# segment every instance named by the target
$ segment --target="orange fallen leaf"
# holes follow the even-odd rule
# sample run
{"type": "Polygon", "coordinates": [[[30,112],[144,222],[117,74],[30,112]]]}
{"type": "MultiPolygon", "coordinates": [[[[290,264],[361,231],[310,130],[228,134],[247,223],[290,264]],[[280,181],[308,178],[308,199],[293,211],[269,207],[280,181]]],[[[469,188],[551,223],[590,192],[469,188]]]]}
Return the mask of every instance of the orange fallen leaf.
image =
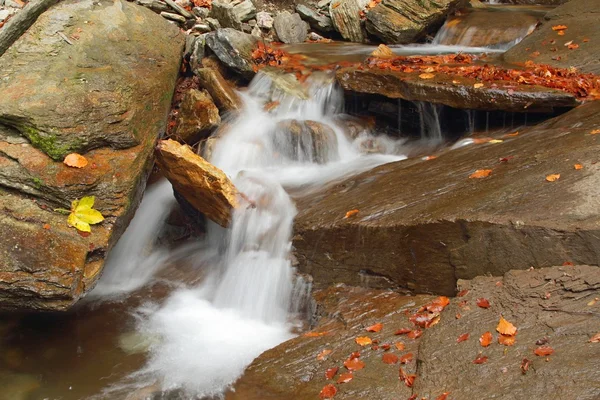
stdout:
{"type": "Polygon", "coordinates": [[[545,177],[546,181],[550,182],[554,182],[558,180],[560,178],[560,174],[551,174],[545,177]]]}
{"type": "Polygon", "coordinates": [[[473,362],[475,364],[482,364],[486,362],[487,362],[488,358],[487,356],[483,356],[482,354],[479,354],[473,362]]]}
{"type": "Polygon", "coordinates": [[[405,364],[410,363],[413,359],[413,355],[412,353],[408,353],[399,358],[400,363],[405,364]]]}
{"type": "Polygon", "coordinates": [[[561,36],[564,36],[565,35],[565,31],[563,30],[559,31],[556,33],[561,36]]]}
{"type": "Polygon", "coordinates": [[[575,170],[579,170],[583,169],[583,165],[579,164],[575,164],[574,167],[575,170]]]}
{"type": "Polygon", "coordinates": [[[579,45],[574,43],[572,44],[570,44],[566,47],[568,47],[568,49],[572,50],[580,48],[579,47],[579,45]]]}
{"type": "Polygon", "coordinates": [[[383,328],[383,324],[382,323],[378,323],[376,324],[375,324],[366,328],[366,331],[371,332],[379,332],[383,328]]]}
{"type": "Polygon", "coordinates": [[[361,361],[357,358],[352,358],[354,359],[349,359],[344,362],[344,366],[349,370],[351,371],[355,371],[363,369],[365,367],[365,363],[361,361]]]}
{"type": "Polygon", "coordinates": [[[590,133],[591,135],[600,134],[600,129],[594,129],[596,130],[592,130],[590,133]]]}
{"type": "Polygon", "coordinates": [[[476,179],[485,178],[489,176],[492,172],[492,170],[490,169],[485,169],[481,170],[477,170],[468,177],[471,179],[476,179]]]}
{"type": "Polygon", "coordinates": [[[382,361],[387,364],[394,364],[398,363],[399,359],[395,354],[391,353],[384,353],[382,357],[382,361]]]}
{"type": "Polygon", "coordinates": [[[470,290],[465,289],[463,290],[461,290],[457,295],[457,297],[463,297],[470,292],[468,291],[470,290]]]}
{"type": "Polygon", "coordinates": [[[449,392],[445,392],[443,393],[434,400],[446,400],[448,396],[451,393],[449,392]]]}
{"type": "Polygon", "coordinates": [[[513,336],[517,333],[517,329],[513,324],[509,322],[501,316],[498,325],[496,329],[500,334],[504,335],[513,336]]]}
{"type": "Polygon", "coordinates": [[[423,157],[423,160],[427,161],[436,159],[438,157],[434,155],[429,155],[431,156],[427,156],[423,157]]]}
{"type": "Polygon", "coordinates": [[[490,301],[485,298],[478,298],[476,301],[477,307],[478,305],[481,309],[482,308],[486,309],[490,307],[490,301]]]}
{"type": "Polygon", "coordinates": [[[435,77],[435,74],[431,73],[423,73],[419,75],[420,80],[421,79],[431,79],[435,77]]]}
{"type": "Polygon", "coordinates": [[[329,332],[307,332],[302,335],[305,337],[320,337],[329,334],[329,332]]]}
{"type": "Polygon", "coordinates": [[[455,319],[459,319],[463,317],[462,316],[460,313],[456,313],[455,318],[455,319]]]}
{"type": "Polygon", "coordinates": [[[538,356],[548,356],[554,353],[554,349],[552,347],[548,346],[540,346],[534,350],[534,353],[538,356]]]}
{"type": "Polygon", "coordinates": [[[460,335],[457,339],[457,343],[460,343],[467,340],[470,336],[470,334],[468,333],[467,333],[460,335]]]}
{"type": "Polygon", "coordinates": [[[402,329],[398,329],[394,334],[395,335],[402,335],[410,333],[412,330],[408,328],[400,328],[402,329]]]}
{"type": "Polygon", "coordinates": [[[46,223],[46,224],[43,225],[43,229],[49,230],[51,227],[50,225],[46,223]]]}
{"type": "Polygon", "coordinates": [[[346,213],[344,218],[346,219],[354,216],[358,214],[359,212],[359,210],[358,209],[355,209],[351,210],[346,213]]]}
{"type": "Polygon", "coordinates": [[[353,378],[353,374],[352,372],[348,372],[340,375],[337,381],[338,384],[346,383],[350,382],[353,378]]]}
{"type": "Polygon", "coordinates": [[[372,339],[368,337],[357,337],[355,340],[357,344],[358,344],[361,346],[366,346],[372,344],[372,339]]]}
{"type": "Polygon", "coordinates": [[[325,349],[317,355],[317,360],[319,360],[321,361],[325,359],[327,355],[328,355],[333,352],[331,351],[333,350],[325,349]]]}
{"type": "Polygon", "coordinates": [[[79,168],[84,168],[88,163],[87,159],[83,156],[79,154],[75,153],[71,153],[66,156],[63,161],[64,164],[70,167],[79,168]]]}
{"type": "Polygon", "coordinates": [[[574,266],[574,263],[569,261],[566,261],[561,265],[566,266],[574,266]]]}
{"type": "Polygon", "coordinates": [[[408,333],[407,336],[408,337],[414,339],[416,339],[423,335],[423,331],[418,329],[417,330],[413,330],[408,333]]]}
{"type": "Polygon", "coordinates": [[[394,344],[397,350],[401,350],[400,351],[405,349],[405,346],[403,342],[397,342],[394,344]]]}
{"type": "Polygon", "coordinates": [[[498,338],[498,343],[506,346],[510,346],[514,345],[516,340],[515,336],[501,334],[498,338]]]}
{"type": "Polygon", "coordinates": [[[399,378],[404,382],[407,387],[412,387],[416,378],[416,375],[409,375],[404,371],[402,367],[400,367],[399,370],[399,378]]]}
{"type": "Polygon", "coordinates": [[[557,31],[565,30],[569,28],[565,25],[556,25],[552,27],[552,30],[557,31]]]}
{"type": "Polygon", "coordinates": [[[507,134],[504,136],[511,137],[515,137],[519,135],[519,132],[518,131],[513,133],[507,134]]]}
{"type": "Polygon", "coordinates": [[[482,83],[477,83],[472,86],[476,89],[481,88],[485,85],[482,83]]]}
{"type": "Polygon", "coordinates": [[[481,346],[486,347],[490,345],[492,341],[493,338],[491,332],[487,331],[489,332],[485,332],[479,339],[481,346]]]}
{"type": "Polygon", "coordinates": [[[598,333],[592,337],[589,341],[591,343],[600,343],[600,333],[598,333]]]}
{"type": "Polygon", "coordinates": [[[360,352],[356,351],[351,353],[349,358],[350,360],[355,359],[360,357],[360,352]]]}
{"type": "Polygon", "coordinates": [[[333,385],[331,384],[327,384],[321,391],[319,395],[320,400],[321,399],[330,399],[334,397],[337,392],[337,388],[333,385]]]}
{"type": "Polygon", "coordinates": [[[326,379],[329,380],[333,378],[337,373],[339,369],[338,367],[333,367],[326,370],[325,375],[326,379]]]}
{"type": "Polygon", "coordinates": [[[391,345],[388,343],[384,343],[386,344],[382,344],[380,347],[382,350],[387,351],[391,348],[391,345]]]}

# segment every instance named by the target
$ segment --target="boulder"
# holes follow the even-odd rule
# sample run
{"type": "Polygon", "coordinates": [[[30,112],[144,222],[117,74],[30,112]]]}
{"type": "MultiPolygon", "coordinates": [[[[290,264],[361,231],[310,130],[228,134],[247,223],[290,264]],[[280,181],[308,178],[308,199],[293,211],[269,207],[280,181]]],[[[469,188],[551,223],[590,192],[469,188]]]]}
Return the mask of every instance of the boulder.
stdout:
{"type": "Polygon", "coordinates": [[[175,191],[197,210],[213,221],[222,226],[227,227],[231,221],[232,210],[238,206],[238,191],[223,171],[217,168],[192,151],[190,147],[171,140],[161,140],[156,150],[157,162],[165,176],[171,183],[175,191]]]}
{"type": "Polygon", "coordinates": [[[185,93],[182,99],[177,120],[178,122],[175,133],[176,137],[180,140],[191,145],[195,144],[203,136],[208,136],[212,130],[218,127],[221,122],[219,111],[208,92],[192,89],[185,93]]]}
{"type": "Polygon", "coordinates": [[[366,37],[362,23],[359,17],[360,13],[364,11],[370,0],[337,0],[331,2],[329,6],[329,13],[335,28],[342,36],[346,40],[360,43],[365,41],[366,37]]]}
{"type": "Polygon", "coordinates": [[[406,73],[372,68],[363,69],[352,67],[340,69],[336,72],[336,79],[344,89],[350,92],[382,95],[389,98],[428,102],[442,104],[461,109],[491,110],[498,110],[518,112],[549,112],[577,106],[580,102],[574,95],[560,90],[537,86],[518,84],[507,84],[499,80],[495,85],[491,81],[480,87],[474,87],[479,81],[473,78],[468,78],[438,73],[431,79],[422,79],[419,72],[406,73]]]}
{"type": "Polygon", "coordinates": [[[478,277],[471,281],[459,281],[459,288],[466,295],[449,300],[450,304],[441,312],[439,322],[423,330],[421,338],[414,339],[393,333],[402,328],[417,329],[408,319],[423,306],[430,304],[432,299],[425,296],[406,297],[390,291],[346,287],[341,285],[318,291],[313,296],[317,306],[316,323],[312,330],[263,353],[252,363],[226,396],[227,400],[281,399],[287,396],[300,400],[317,398],[325,385],[332,384],[338,389],[334,399],[397,399],[420,398],[439,399],[446,392],[454,399],[542,399],[551,398],[591,400],[600,397],[600,379],[597,372],[600,367],[600,345],[589,340],[600,331],[600,323],[590,304],[600,295],[600,268],[587,266],[568,266],[509,272],[502,277],[478,277]],[[499,345],[497,328],[501,315],[517,328],[514,346],[499,345]],[[347,373],[344,363],[356,351],[365,367],[354,372],[350,381],[342,384],[337,382],[342,373],[347,373]],[[398,380],[399,366],[408,374],[416,374],[412,388],[398,380]],[[551,347],[555,352],[547,357],[534,355],[534,349],[545,345],[551,347]],[[492,333],[492,344],[482,348],[478,339],[486,332],[492,333]],[[361,347],[355,341],[357,337],[369,337],[378,344],[361,347]],[[486,309],[476,306],[477,298],[487,299],[491,306],[486,309]],[[327,379],[324,373],[331,368],[340,368],[335,377],[327,379]],[[364,329],[379,323],[383,325],[379,332],[368,332],[364,329]],[[479,354],[488,358],[483,364],[472,363],[479,354]],[[457,344],[457,338],[466,334],[467,339],[457,344]],[[406,359],[405,364],[400,364],[394,356],[406,359]],[[389,364],[384,362],[384,353],[388,359],[389,364]]]}
{"type": "Polygon", "coordinates": [[[309,23],[310,27],[318,31],[323,32],[330,32],[335,30],[332,21],[330,17],[322,14],[315,10],[303,4],[297,4],[296,9],[297,13],[305,20],[309,23]]]}
{"type": "Polygon", "coordinates": [[[292,98],[302,100],[309,100],[309,94],[306,86],[299,82],[295,74],[286,72],[276,67],[264,67],[259,71],[257,79],[261,79],[268,80],[270,84],[270,89],[268,95],[269,101],[275,101],[292,98]]]}
{"type": "Polygon", "coordinates": [[[600,74],[600,61],[597,55],[600,51],[600,31],[597,26],[597,20],[600,15],[600,3],[583,0],[573,0],[547,13],[545,19],[546,21],[531,34],[504,54],[504,60],[511,63],[524,63],[529,60],[539,63],[565,68],[575,67],[581,71],[600,74]],[[563,25],[568,28],[563,31],[565,35],[559,35],[552,27],[563,25]],[[568,48],[569,44],[576,45],[576,48],[568,48]]]}
{"type": "Polygon", "coordinates": [[[62,1],[40,17],[35,23],[0,59],[4,78],[0,81],[0,186],[0,309],[66,310],[94,286],[101,273],[105,257],[126,227],[138,204],[152,163],[152,152],[157,138],[164,129],[182,53],[184,40],[178,29],[148,9],[123,1],[99,4],[91,0],[62,1]],[[106,218],[103,223],[92,227],[92,233],[84,238],[68,225],[66,216],[52,211],[56,208],[70,208],[71,202],[84,196],[96,196],[95,206],[106,218]],[[67,152],[84,150],[96,148],[84,154],[89,164],[81,169],[68,167],[60,161],[67,152]],[[62,32],[73,44],[53,32],[62,32]]]}
{"type": "Polygon", "coordinates": [[[600,183],[600,166],[596,164],[600,138],[589,133],[600,128],[600,102],[590,102],[545,123],[520,130],[518,136],[504,137],[502,143],[467,146],[440,152],[435,159],[410,159],[384,165],[341,182],[335,186],[296,201],[299,213],[295,221],[295,235],[293,241],[301,272],[312,274],[317,286],[340,282],[356,285],[362,280],[360,273],[385,277],[396,285],[422,293],[455,294],[456,280],[489,274],[499,276],[510,270],[560,264],[567,261],[592,265],[600,265],[600,216],[598,202],[600,183]],[[483,179],[469,179],[470,175],[480,169],[492,169],[491,175],[483,179]],[[561,174],[557,182],[549,182],[544,178],[551,174],[561,174]],[[356,209],[360,212],[353,217],[344,218],[347,212],[356,209]],[[576,170],[573,164],[581,164],[584,169],[576,170]]]}
{"type": "Polygon", "coordinates": [[[387,44],[406,44],[415,42],[441,25],[449,14],[458,7],[467,4],[462,0],[385,0],[367,12],[366,28],[368,32],[387,44]]]}
{"type": "Polygon", "coordinates": [[[236,1],[224,0],[217,1],[213,1],[210,14],[211,17],[219,21],[222,28],[233,28],[237,30],[242,30],[242,22],[248,21],[256,16],[256,8],[251,0],[236,1]]]}
{"type": "Polygon", "coordinates": [[[273,28],[273,24],[274,20],[271,14],[267,12],[263,11],[257,13],[256,18],[257,22],[257,26],[262,29],[269,29],[273,28]]]}
{"type": "Polygon", "coordinates": [[[286,10],[282,12],[278,13],[274,19],[274,24],[275,31],[280,41],[288,44],[301,43],[305,41],[307,36],[309,27],[307,23],[303,21],[299,14],[296,13],[292,14],[286,10]]]}
{"type": "Polygon", "coordinates": [[[219,59],[222,62],[227,66],[248,79],[251,79],[254,75],[254,65],[252,59],[252,53],[258,41],[256,37],[236,30],[231,28],[223,28],[210,33],[206,35],[206,43],[219,59]]]}
{"type": "Polygon", "coordinates": [[[307,161],[319,163],[325,163],[329,161],[335,161],[334,157],[337,153],[337,139],[332,128],[327,125],[320,122],[308,120],[301,121],[297,120],[282,120],[277,125],[277,131],[274,138],[275,147],[279,153],[290,160],[299,161],[307,161]]]}
{"type": "Polygon", "coordinates": [[[194,73],[198,76],[201,87],[205,89],[211,96],[221,111],[226,112],[241,110],[242,104],[240,97],[227,81],[222,76],[217,69],[209,68],[199,68],[194,70],[194,73]]]}

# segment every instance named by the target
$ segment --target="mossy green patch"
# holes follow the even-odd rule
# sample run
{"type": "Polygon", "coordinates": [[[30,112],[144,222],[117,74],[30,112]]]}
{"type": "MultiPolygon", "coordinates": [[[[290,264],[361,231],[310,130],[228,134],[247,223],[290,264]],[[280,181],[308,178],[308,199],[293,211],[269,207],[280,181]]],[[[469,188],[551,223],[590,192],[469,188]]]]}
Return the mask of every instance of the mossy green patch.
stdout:
{"type": "Polygon", "coordinates": [[[43,187],[44,183],[42,179],[36,177],[35,176],[32,180],[34,187],[39,190],[43,187]]]}
{"type": "Polygon", "coordinates": [[[20,127],[21,133],[29,139],[33,146],[43,151],[54,160],[59,161],[63,159],[65,155],[77,150],[84,144],[81,140],[76,140],[71,143],[59,143],[56,135],[51,133],[44,133],[32,127],[20,127]]]}

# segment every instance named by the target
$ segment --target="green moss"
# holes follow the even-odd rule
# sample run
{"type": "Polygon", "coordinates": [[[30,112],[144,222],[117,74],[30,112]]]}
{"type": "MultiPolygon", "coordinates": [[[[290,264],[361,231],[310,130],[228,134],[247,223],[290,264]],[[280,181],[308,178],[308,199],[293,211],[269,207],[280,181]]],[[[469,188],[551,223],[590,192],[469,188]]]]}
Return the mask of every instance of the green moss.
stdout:
{"type": "Polygon", "coordinates": [[[40,178],[35,177],[33,178],[32,179],[33,183],[35,188],[39,190],[43,187],[44,183],[40,178]]]}
{"type": "Polygon", "coordinates": [[[36,129],[31,127],[22,127],[21,130],[24,135],[29,139],[33,146],[43,151],[54,160],[59,161],[63,159],[65,155],[77,149],[82,143],[81,141],[69,144],[58,144],[56,135],[47,133],[42,133],[36,129]]]}

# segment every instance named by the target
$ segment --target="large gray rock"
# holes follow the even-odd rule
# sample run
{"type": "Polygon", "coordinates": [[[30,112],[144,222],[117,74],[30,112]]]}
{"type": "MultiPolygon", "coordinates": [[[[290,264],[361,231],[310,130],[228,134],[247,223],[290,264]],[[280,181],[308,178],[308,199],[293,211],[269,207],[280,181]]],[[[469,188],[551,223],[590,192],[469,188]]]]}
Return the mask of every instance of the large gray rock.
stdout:
{"type": "Polygon", "coordinates": [[[300,43],[304,42],[307,36],[309,27],[307,23],[303,21],[299,14],[296,13],[292,14],[286,10],[276,15],[273,25],[274,25],[275,31],[280,41],[287,44],[300,43]]]}
{"type": "Polygon", "coordinates": [[[486,274],[501,275],[510,270],[561,264],[566,261],[592,265],[600,265],[600,208],[598,202],[600,183],[600,166],[596,163],[600,145],[598,135],[590,135],[591,130],[600,129],[600,102],[590,102],[543,124],[521,130],[518,136],[506,138],[499,144],[479,145],[444,151],[434,160],[411,159],[385,165],[346,180],[333,187],[296,201],[299,213],[296,219],[294,240],[300,271],[314,275],[316,284],[344,283],[358,285],[361,281],[361,272],[374,276],[384,276],[396,285],[419,292],[430,292],[451,295],[455,293],[457,279],[467,279],[486,274]],[[491,175],[484,179],[468,179],[477,169],[492,169],[491,175]],[[560,180],[551,183],[544,179],[549,174],[561,174],[560,180]],[[351,218],[343,218],[347,212],[358,208],[359,213],[351,218]],[[576,163],[584,166],[580,171],[573,168],[576,163]],[[507,162],[498,162],[505,157],[514,157],[507,162]]]}
{"type": "Polygon", "coordinates": [[[303,4],[299,4],[296,6],[296,10],[301,17],[308,22],[311,27],[316,30],[322,32],[330,32],[335,30],[332,21],[330,17],[322,14],[315,10],[303,4]]]}
{"type": "Polygon", "coordinates": [[[364,42],[366,39],[366,35],[359,15],[365,8],[369,2],[369,0],[341,0],[339,1],[332,1],[329,6],[329,11],[334,27],[342,36],[345,39],[352,42],[364,42]]]}
{"type": "Polygon", "coordinates": [[[148,9],[120,0],[100,5],[92,0],[63,1],[47,11],[0,59],[3,78],[0,83],[0,185],[7,189],[0,192],[0,309],[40,309],[65,310],[94,286],[102,271],[104,259],[127,225],[139,201],[152,161],[151,155],[157,138],[164,130],[179,66],[184,39],[178,29],[148,9]],[[59,207],[68,209],[73,200],[90,195],[96,196],[95,207],[107,218],[102,224],[93,226],[91,235],[83,237],[67,225],[67,216],[51,211],[59,207]],[[89,165],[81,169],[67,167],[61,162],[64,155],[73,151],[84,152],[89,165]],[[73,43],[68,42],[55,32],[60,32],[73,43]]]}
{"type": "Polygon", "coordinates": [[[248,21],[256,16],[256,8],[251,0],[236,1],[224,0],[212,2],[212,6],[210,14],[211,17],[217,19],[223,28],[233,28],[238,30],[242,30],[242,22],[248,21]]]}
{"type": "Polygon", "coordinates": [[[223,28],[206,35],[206,43],[219,59],[223,63],[230,68],[247,78],[253,77],[255,73],[252,58],[252,53],[257,43],[258,39],[253,36],[236,30],[231,28],[223,28]]]}
{"type": "Polygon", "coordinates": [[[388,44],[405,44],[414,42],[442,24],[450,12],[459,6],[467,3],[463,0],[384,0],[367,13],[366,28],[369,33],[388,44]]]}

